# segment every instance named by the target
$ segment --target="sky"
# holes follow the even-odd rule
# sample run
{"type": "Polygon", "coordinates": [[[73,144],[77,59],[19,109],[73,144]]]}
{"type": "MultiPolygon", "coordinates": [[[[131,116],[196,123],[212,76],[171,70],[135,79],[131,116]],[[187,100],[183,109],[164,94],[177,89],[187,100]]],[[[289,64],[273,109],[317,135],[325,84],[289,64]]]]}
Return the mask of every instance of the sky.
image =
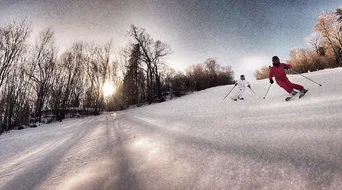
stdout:
{"type": "Polygon", "coordinates": [[[128,33],[131,23],[144,29],[156,40],[160,40],[168,44],[171,48],[173,53],[165,61],[172,67],[177,70],[183,71],[191,65],[202,63],[208,58],[215,58],[220,65],[230,65],[234,71],[236,79],[241,73],[245,75],[247,79],[253,80],[255,71],[262,66],[271,64],[272,55],[278,55],[282,62],[289,58],[289,53],[292,48],[308,48],[305,38],[314,32],[313,28],[317,20],[318,15],[323,11],[333,11],[342,6],[342,2],[338,0],[312,0],[308,1],[282,0],[210,0],[111,0],[31,0],[0,0],[0,26],[26,18],[32,23],[32,38],[37,38],[39,32],[49,27],[55,30],[56,43],[60,51],[70,48],[73,42],[80,40],[98,43],[104,43],[112,39],[113,48],[118,51],[127,46],[130,40],[128,33]]]}

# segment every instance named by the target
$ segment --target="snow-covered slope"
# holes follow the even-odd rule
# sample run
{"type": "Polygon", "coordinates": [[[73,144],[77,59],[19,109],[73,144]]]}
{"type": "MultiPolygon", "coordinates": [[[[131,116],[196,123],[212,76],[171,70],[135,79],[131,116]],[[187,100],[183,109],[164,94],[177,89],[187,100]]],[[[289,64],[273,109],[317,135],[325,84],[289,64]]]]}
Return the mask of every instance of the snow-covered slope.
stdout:
{"type": "Polygon", "coordinates": [[[209,89],[163,103],[128,110],[121,112],[45,125],[37,128],[11,132],[0,136],[0,189],[342,189],[342,68],[303,74],[324,85],[319,86],[298,75],[290,75],[289,80],[303,85],[310,90],[303,99],[295,98],[289,102],[283,101],[288,94],[274,83],[266,99],[262,99],[269,85],[268,80],[257,81],[251,83],[255,96],[248,88],[245,93],[245,100],[234,102],[230,98],[222,99],[233,86],[223,86],[209,89]]]}
{"type": "Polygon", "coordinates": [[[192,127],[198,127],[210,129],[211,127],[236,126],[248,126],[252,127],[261,126],[272,126],[276,125],[289,126],[309,125],[310,124],[326,126],[339,126],[342,117],[342,69],[330,69],[326,70],[303,75],[313,78],[323,85],[321,87],[298,75],[289,75],[288,77],[292,82],[300,84],[309,89],[307,95],[301,99],[298,99],[298,95],[289,102],[284,101],[288,94],[276,84],[273,84],[265,100],[263,98],[269,86],[269,80],[256,81],[251,84],[252,88],[258,95],[254,95],[248,88],[245,92],[245,100],[234,102],[228,97],[224,101],[223,99],[226,94],[233,86],[224,86],[213,88],[198,92],[192,94],[163,104],[157,104],[140,109],[134,110],[135,113],[144,114],[165,120],[165,117],[172,121],[177,121],[181,119],[188,123],[192,127]]]}

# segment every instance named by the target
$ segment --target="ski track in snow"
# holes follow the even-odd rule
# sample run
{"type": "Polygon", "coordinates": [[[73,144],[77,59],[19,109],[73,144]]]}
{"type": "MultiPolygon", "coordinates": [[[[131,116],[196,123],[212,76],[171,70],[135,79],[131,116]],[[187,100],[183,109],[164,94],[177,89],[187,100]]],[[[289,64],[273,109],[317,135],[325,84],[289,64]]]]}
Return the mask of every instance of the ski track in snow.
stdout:
{"type": "Polygon", "coordinates": [[[163,103],[137,108],[115,113],[106,113],[102,115],[53,123],[19,131],[12,131],[0,136],[0,189],[6,190],[23,189],[148,189],[342,189],[342,69],[329,69],[304,75],[323,83],[322,88],[297,75],[289,75],[290,80],[309,88],[307,95],[299,100],[297,96],[289,102],[283,101],[287,95],[280,87],[273,85],[266,99],[262,99],[268,87],[268,80],[257,81],[251,84],[256,96],[246,88],[244,101],[233,102],[229,97],[225,101],[221,100],[233,86],[223,86],[209,89],[163,103]]]}

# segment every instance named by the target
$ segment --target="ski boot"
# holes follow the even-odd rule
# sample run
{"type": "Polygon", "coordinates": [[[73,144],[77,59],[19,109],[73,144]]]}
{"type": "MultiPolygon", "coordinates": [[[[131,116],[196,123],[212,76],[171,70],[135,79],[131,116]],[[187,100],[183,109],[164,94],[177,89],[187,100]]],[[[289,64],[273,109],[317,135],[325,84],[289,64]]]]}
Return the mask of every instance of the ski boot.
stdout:
{"type": "Polygon", "coordinates": [[[292,90],[292,92],[290,94],[291,96],[285,98],[285,101],[288,101],[292,99],[298,92],[294,90],[292,90]]]}
{"type": "Polygon", "coordinates": [[[300,91],[299,99],[300,98],[301,98],[306,94],[308,90],[304,88],[300,91]]]}
{"type": "Polygon", "coordinates": [[[298,92],[294,90],[290,93],[292,96],[295,96],[298,92]]]}

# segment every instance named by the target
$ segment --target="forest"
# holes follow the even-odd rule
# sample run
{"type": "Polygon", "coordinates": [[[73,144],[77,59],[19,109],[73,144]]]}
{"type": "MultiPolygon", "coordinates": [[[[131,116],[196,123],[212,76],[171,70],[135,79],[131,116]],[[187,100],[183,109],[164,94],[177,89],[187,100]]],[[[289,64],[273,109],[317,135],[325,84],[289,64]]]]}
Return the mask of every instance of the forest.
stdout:
{"type": "Polygon", "coordinates": [[[114,41],[110,40],[103,44],[99,44],[95,42],[75,41],[72,46],[61,52],[56,45],[55,33],[52,27],[47,28],[40,32],[38,36],[32,36],[32,28],[29,20],[25,19],[0,26],[0,134],[11,129],[21,129],[29,126],[35,127],[37,122],[61,121],[66,118],[90,115],[96,115],[103,111],[112,111],[126,109],[130,106],[138,106],[160,102],[193,92],[216,86],[234,83],[234,73],[230,66],[221,66],[214,58],[209,58],[201,63],[196,64],[183,71],[177,71],[168,66],[166,62],[168,55],[172,54],[172,48],[166,43],[155,39],[142,28],[132,25],[127,32],[130,39],[126,47],[119,50],[113,50],[114,41]],[[108,88],[112,89],[109,93],[108,88]]]}

